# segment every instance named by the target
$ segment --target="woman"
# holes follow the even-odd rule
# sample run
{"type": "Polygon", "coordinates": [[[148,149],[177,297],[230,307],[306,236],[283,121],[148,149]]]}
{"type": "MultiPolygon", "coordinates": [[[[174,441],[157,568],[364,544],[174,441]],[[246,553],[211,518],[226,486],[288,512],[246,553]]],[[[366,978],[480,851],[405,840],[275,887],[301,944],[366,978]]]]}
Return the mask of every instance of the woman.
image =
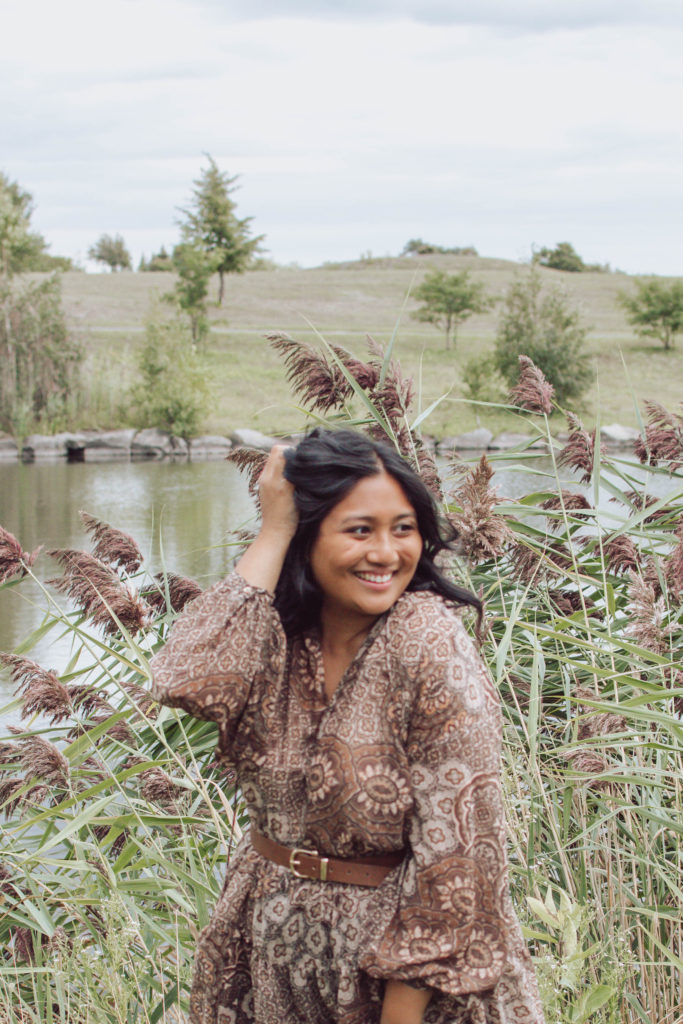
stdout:
{"type": "Polygon", "coordinates": [[[499,777],[500,720],[496,693],[464,629],[453,603],[478,605],[477,599],[442,577],[433,559],[444,546],[431,494],[395,451],[352,432],[315,430],[294,449],[273,448],[260,479],[262,528],[230,577],[209,589],[179,618],[164,649],[153,661],[155,697],[219,725],[219,753],[235,765],[252,824],[232,861],[214,916],[199,940],[191,1003],[193,1024],[466,1024],[543,1022],[533,972],[509,898],[499,777]]]}

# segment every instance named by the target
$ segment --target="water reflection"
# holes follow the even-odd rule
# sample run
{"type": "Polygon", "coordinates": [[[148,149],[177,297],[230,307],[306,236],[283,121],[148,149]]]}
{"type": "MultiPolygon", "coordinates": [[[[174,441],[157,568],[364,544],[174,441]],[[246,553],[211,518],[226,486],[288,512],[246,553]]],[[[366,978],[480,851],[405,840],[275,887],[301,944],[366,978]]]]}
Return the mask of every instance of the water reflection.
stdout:
{"type": "MultiPolygon", "coordinates": [[[[231,550],[225,543],[230,531],[252,519],[254,508],[243,477],[232,464],[220,461],[192,463],[61,463],[0,465],[0,524],[13,533],[28,551],[40,544],[50,547],[91,547],[77,514],[81,508],[134,536],[153,572],[165,567],[195,579],[204,587],[222,577],[229,567],[231,550]]],[[[13,651],[42,622],[46,600],[38,585],[26,580],[18,586],[0,593],[0,650],[13,651]]],[[[498,494],[513,499],[530,492],[556,489],[551,458],[492,457],[498,494]]],[[[50,633],[27,654],[48,668],[63,670],[71,654],[69,638],[60,640],[50,633]]],[[[647,492],[658,498],[681,488],[681,480],[651,473],[625,461],[629,474],[646,483],[647,492]]],[[[583,491],[593,501],[592,489],[575,484],[575,472],[564,469],[560,478],[562,486],[583,491]]],[[[57,574],[57,565],[42,555],[35,568],[42,580],[57,574]]],[[[617,512],[610,489],[602,489],[598,503],[603,515],[617,512]]],[[[6,672],[0,675],[0,707],[10,698],[10,685],[6,672]]],[[[623,488],[616,476],[611,478],[618,491],[623,488]]]]}
{"type": "MultiPolygon", "coordinates": [[[[252,519],[255,510],[242,476],[235,467],[222,461],[201,463],[11,464],[0,466],[0,524],[16,536],[27,551],[43,543],[46,548],[91,548],[78,514],[81,508],[133,535],[153,572],[165,567],[195,579],[204,587],[224,576],[229,566],[231,550],[225,543],[230,531],[252,519]]],[[[42,621],[47,600],[38,585],[26,579],[20,585],[0,592],[0,650],[13,651],[42,621]]],[[[48,635],[27,654],[47,667],[62,671],[71,654],[70,640],[48,635]]],[[[59,574],[57,564],[44,555],[39,557],[35,572],[43,580],[59,574]]],[[[11,687],[5,671],[0,676],[0,707],[10,699],[11,687]]]]}

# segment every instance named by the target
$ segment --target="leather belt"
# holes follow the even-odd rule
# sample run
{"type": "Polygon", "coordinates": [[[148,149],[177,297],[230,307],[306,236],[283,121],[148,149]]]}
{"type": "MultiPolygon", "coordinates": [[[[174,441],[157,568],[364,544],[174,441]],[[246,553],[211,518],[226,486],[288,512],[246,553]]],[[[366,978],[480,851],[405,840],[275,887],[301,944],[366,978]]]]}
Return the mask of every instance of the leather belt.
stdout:
{"type": "Polygon", "coordinates": [[[252,846],[259,854],[277,864],[288,868],[296,877],[325,882],[337,882],[372,887],[378,886],[390,872],[402,862],[406,851],[397,851],[392,853],[347,859],[321,856],[317,851],[295,848],[291,849],[268,838],[252,829],[250,833],[252,846]]]}

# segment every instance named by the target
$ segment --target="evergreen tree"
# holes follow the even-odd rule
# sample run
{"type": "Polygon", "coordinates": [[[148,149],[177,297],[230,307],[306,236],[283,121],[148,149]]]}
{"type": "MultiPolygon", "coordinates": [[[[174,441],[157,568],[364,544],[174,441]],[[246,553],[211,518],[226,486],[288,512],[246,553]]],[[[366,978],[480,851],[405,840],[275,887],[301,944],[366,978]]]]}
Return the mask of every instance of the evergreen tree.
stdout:
{"type": "Polygon", "coordinates": [[[184,242],[203,250],[215,260],[214,266],[219,275],[219,290],[218,303],[222,305],[224,294],[224,276],[228,273],[240,273],[246,270],[254,255],[259,249],[264,236],[250,237],[251,217],[239,219],[236,215],[236,205],[230,196],[236,189],[237,176],[230,176],[220,170],[211,156],[207,154],[209,165],[194,182],[193,196],[190,206],[182,211],[185,219],[180,223],[184,242]]]}

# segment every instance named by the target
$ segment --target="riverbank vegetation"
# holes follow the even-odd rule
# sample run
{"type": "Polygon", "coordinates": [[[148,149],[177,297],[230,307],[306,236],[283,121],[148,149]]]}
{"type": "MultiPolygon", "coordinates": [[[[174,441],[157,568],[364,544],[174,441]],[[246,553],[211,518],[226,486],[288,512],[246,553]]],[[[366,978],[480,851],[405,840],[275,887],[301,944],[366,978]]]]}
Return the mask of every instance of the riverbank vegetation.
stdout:
{"type": "MultiPolygon", "coordinates": [[[[472,467],[455,460],[441,475],[420,439],[427,399],[387,352],[372,344],[369,355],[353,360],[321,339],[316,350],[279,333],[268,348],[285,366],[297,404],[329,422],[351,424],[391,440],[418,468],[447,511],[459,541],[452,572],[486,602],[479,640],[500,691],[505,719],[504,785],[508,812],[513,895],[534,953],[549,1023],[674,1024],[679,1018],[683,939],[680,881],[683,864],[682,724],[683,680],[678,656],[683,638],[683,419],[655,402],[645,406],[638,454],[648,474],[602,450],[599,430],[588,430],[574,413],[556,409],[551,388],[528,359],[502,414],[549,442],[551,469],[528,447],[517,452],[520,465],[538,475],[535,491],[512,502],[493,492],[487,458],[472,467]],[[682,486],[664,499],[653,499],[647,483],[658,473],[677,478],[682,486]],[[563,449],[552,438],[550,416],[570,431],[563,449]],[[574,469],[576,485],[560,484],[558,465],[574,469]],[[599,495],[611,495],[608,511],[597,512],[599,495]]],[[[247,822],[229,768],[214,761],[215,727],[152,703],[147,693],[149,656],[163,643],[174,616],[200,589],[169,571],[150,578],[133,538],[86,515],[92,550],[23,553],[19,539],[0,532],[0,581],[21,595],[21,578],[48,556],[62,569],[51,585],[72,599],[75,611],[62,613],[45,587],[45,619],[37,633],[3,659],[15,682],[25,725],[0,740],[0,801],[7,819],[0,829],[0,1020],[95,1024],[184,1020],[196,933],[208,919],[230,856],[247,822]],[[32,643],[49,632],[72,639],[72,659],[60,676],[30,660],[32,643]]],[[[256,477],[264,454],[251,453],[241,462],[256,477]]],[[[238,547],[243,537],[216,539],[238,547]]]]}
{"type": "MultiPolygon", "coordinates": [[[[212,280],[207,311],[210,333],[201,345],[211,397],[200,431],[227,435],[237,426],[248,425],[269,434],[297,429],[301,421],[283,381],[277,358],[264,337],[271,330],[287,330],[302,341],[316,340],[313,326],[331,340],[354,351],[361,351],[368,331],[378,342],[387,343],[400,316],[396,350],[406,371],[420,379],[425,406],[442,395],[447,395],[429,421],[429,432],[441,437],[471,429],[480,421],[495,431],[515,429],[514,417],[502,409],[470,405],[466,376],[467,363],[493,353],[505,292],[528,269],[507,261],[466,256],[434,254],[390,259],[372,259],[311,269],[292,268],[252,271],[231,277],[222,308],[217,306],[218,278],[212,280]],[[445,352],[439,328],[415,322],[409,314],[419,305],[413,293],[427,273],[436,270],[451,274],[469,270],[472,280],[483,284],[488,295],[499,300],[491,310],[473,316],[460,328],[456,352],[445,352]]],[[[638,426],[632,394],[641,402],[652,394],[672,408],[680,401],[679,381],[683,376],[683,348],[665,351],[658,340],[639,337],[627,322],[618,294],[633,287],[632,279],[618,273],[565,273],[540,267],[536,269],[544,288],[560,287],[588,330],[584,347],[591,375],[579,411],[588,425],[594,425],[599,408],[602,422],[638,426]]],[[[63,300],[69,326],[85,347],[84,390],[74,406],[68,427],[118,427],[130,424],[128,396],[137,376],[137,360],[151,306],[173,287],[174,274],[63,274],[63,300]]],[[[554,429],[563,429],[557,414],[550,422],[554,429]]]]}

